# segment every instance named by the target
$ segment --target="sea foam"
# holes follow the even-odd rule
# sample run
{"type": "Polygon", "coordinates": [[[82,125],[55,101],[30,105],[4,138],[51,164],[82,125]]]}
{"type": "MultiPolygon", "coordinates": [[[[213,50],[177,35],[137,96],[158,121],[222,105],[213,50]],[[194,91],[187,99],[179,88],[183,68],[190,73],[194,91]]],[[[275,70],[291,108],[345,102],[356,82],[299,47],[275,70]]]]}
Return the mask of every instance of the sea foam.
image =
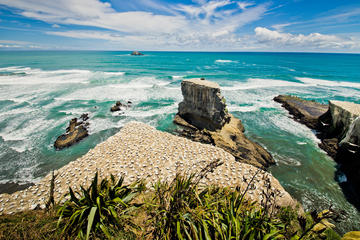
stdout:
{"type": "Polygon", "coordinates": [[[360,83],[351,82],[339,81],[332,81],[320,79],[311,78],[301,77],[296,77],[294,78],[300,81],[309,86],[319,86],[338,87],[347,87],[356,88],[360,89],[360,83]]]}
{"type": "Polygon", "coordinates": [[[237,63],[237,61],[229,60],[228,60],[219,59],[214,61],[217,63],[237,63]]]}

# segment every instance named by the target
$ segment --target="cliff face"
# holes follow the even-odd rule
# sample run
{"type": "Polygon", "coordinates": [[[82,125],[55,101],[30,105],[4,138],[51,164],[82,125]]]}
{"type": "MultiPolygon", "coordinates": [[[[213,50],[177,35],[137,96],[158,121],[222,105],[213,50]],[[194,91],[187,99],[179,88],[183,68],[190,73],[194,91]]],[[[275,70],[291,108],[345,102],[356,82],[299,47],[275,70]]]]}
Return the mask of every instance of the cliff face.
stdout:
{"type": "Polygon", "coordinates": [[[224,124],[230,121],[230,116],[227,111],[224,97],[221,96],[219,84],[205,80],[195,79],[190,80],[184,80],[181,85],[181,88],[184,99],[179,105],[179,115],[188,122],[193,125],[200,129],[204,129],[212,130],[221,129],[224,124]]]}
{"type": "Polygon", "coordinates": [[[360,208],[360,140],[360,104],[340,101],[329,101],[329,106],[311,101],[304,100],[294,96],[278,96],[273,99],[281,103],[294,117],[297,120],[318,132],[317,136],[321,139],[320,147],[339,163],[338,173],[341,172],[346,174],[347,182],[340,183],[348,200],[354,204],[359,210],[360,208]]]}
{"type": "Polygon", "coordinates": [[[339,101],[329,101],[329,111],[331,115],[331,123],[332,131],[338,132],[340,140],[347,135],[348,131],[349,131],[350,127],[356,118],[360,116],[360,105],[355,103],[339,101]]]}
{"type": "Polygon", "coordinates": [[[174,122],[182,127],[180,134],[195,141],[211,144],[219,147],[230,153],[235,157],[237,161],[250,164],[261,168],[265,168],[275,163],[271,155],[262,147],[258,144],[248,139],[244,134],[244,128],[240,120],[232,116],[227,111],[225,100],[221,95],[219,84],[213,82],[196,79],[191,79],[182,81],[182,92],[184,99],[179,105],[179,113],[174,117],[174,122]]]}

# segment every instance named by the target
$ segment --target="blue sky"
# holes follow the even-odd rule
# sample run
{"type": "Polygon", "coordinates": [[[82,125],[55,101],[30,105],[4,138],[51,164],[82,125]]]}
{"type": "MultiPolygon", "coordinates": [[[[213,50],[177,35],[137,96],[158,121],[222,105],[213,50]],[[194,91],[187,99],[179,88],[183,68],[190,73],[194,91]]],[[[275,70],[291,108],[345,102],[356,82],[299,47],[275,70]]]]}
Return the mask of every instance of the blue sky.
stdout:
{"type": "Polygon", "coordinates": [[[343,52],[360,53],[360,0],[289,0],[275,1],[199,0],[58,0],[0,0],[0,49],[5,50],[19,49],[60,50],[165,50],[188,51],[298,51],[321,52],[343,52]]]}

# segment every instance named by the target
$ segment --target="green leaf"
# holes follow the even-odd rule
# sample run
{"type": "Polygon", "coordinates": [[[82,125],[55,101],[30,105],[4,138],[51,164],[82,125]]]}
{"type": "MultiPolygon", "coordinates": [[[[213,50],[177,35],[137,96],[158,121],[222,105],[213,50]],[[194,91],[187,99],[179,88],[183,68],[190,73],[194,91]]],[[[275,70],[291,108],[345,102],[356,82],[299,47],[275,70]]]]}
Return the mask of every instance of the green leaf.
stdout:
{"type": "Polygon", "coordinates": [[[71,201],[75,202],[77,205],[80,205],[80,203],[78,199],[76,197],[71,187],[69,187],[69,191],[71,199],[71,201]]]}
{"type": "Polygon", "coordinates": [[[95,216],[97,209],[97,207],[92,207],[90,213],[88,217],[88,222],[87,229],[86,240],[89,239],[90,232],[94,221],[95,216]]]}
{"type": "Polygon", "coordinates": [[[109,240],[110,239],[112,238],[106,226],[102,223],[100,223],[99,226],[102,231],[106,236],[109,240]]]}
{"type": "Polygon", "coordinates": [[[279,233],[279,231],[273,231],[275,230],[272,231],[264,236],[263,239],[263,240],[267,240],[275,235],[279,233]]]}
{"type": "Polygon", "coordinates": [[[180,221],[178,221],[177,224],[177,235],[179,239],[183,240],[182,233],[181,235],[180,221]]]}

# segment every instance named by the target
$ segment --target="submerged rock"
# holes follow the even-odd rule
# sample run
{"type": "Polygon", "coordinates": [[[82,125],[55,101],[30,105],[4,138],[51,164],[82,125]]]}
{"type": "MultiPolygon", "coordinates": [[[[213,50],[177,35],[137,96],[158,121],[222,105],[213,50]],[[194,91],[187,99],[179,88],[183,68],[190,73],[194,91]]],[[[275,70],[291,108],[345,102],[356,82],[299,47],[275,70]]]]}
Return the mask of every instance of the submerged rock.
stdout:
{"type": "Polygon", "coordinates": [[[258,144],[246,138],[244,132],[244,128],[240,120],[228,113],[225,99],[221,96],[219,84],[205,80],[193,79],[182,81],[182,93],[185,99],[179,105],[179,111],[174,119],[174,123],[181,126],[180,135],[184,136],[194,141],[211,144],[219,147],[230,153],[235,157],[237,161],[250,164],[261,168],[265,168],[275,163],[270,153],[258,144]]]}
{"type": "Polygon", "coordinates": [[[88,114],[82,114],[80,118],[81,122],[80,120],[79,122],[77,118],[71,119],[69,125],[66,129],[66,133],[59,136],[56,140],[54,144],[54,147],[59,150],[70,146],[88,136],[88,130],[87,128],[89,124],[87,121],[89,119],[88,114]]]}
{"type": "Polygon", "coordinates": [[[344,173],[347,177],[347,181],[341,184],[345,193],[350,201],[360,210],[360,203],[359,199],[360,195],[360,104],[350,103],[352,102],[335,101],[331,100],[328,105],[321,104],[313,101],[304,100],[294,96],[285,96],[281,95],[273,99],[281,103],[289,112],[297,120],[311,128],[317,131],[317,136],[321,141],[318,146],[328,153],[336,162],[340,163],[338,171],[344,173]]]}

